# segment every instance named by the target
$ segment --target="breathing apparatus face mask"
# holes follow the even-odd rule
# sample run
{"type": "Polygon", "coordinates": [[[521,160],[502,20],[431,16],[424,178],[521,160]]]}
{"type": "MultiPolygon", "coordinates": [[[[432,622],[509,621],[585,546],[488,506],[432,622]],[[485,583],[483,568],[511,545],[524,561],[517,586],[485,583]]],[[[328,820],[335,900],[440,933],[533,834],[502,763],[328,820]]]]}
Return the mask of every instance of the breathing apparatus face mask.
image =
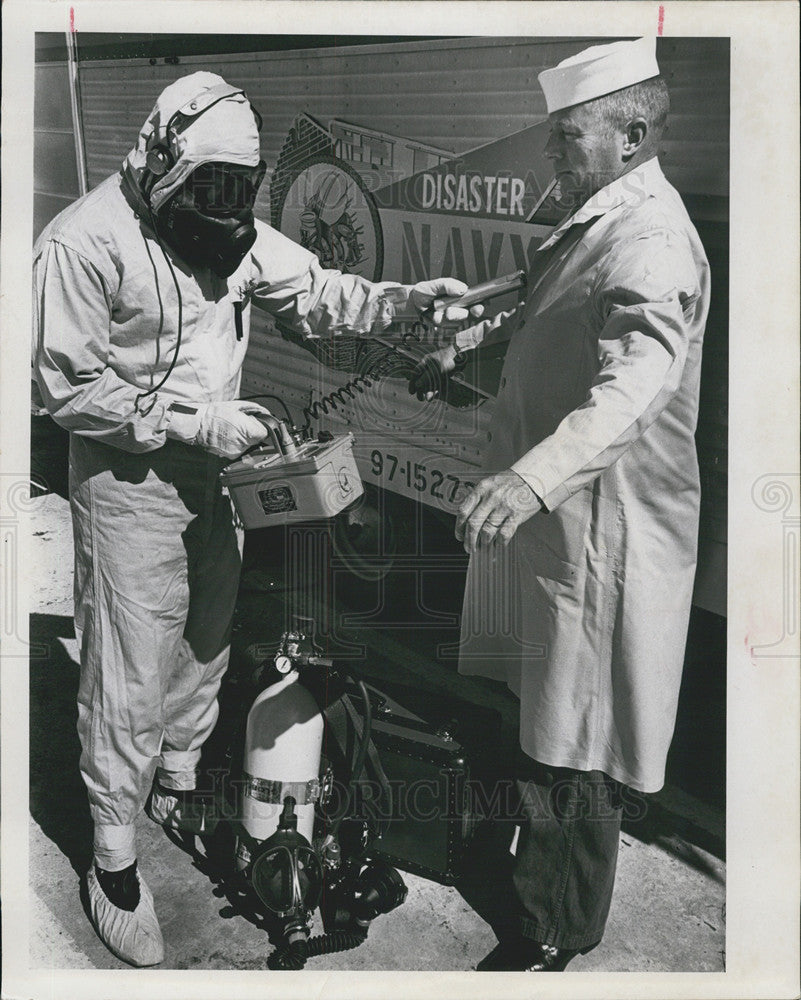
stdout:
{"type": "Polygon", "coordinates": [[[181,187],[157,213],[156,222],[161,234],[182,258],[192,265],[209,268],[224,279],[234,273],[256,240],[253,207],[266,167],[263,160],[254,168],[219,162],[207,163],[198,167],[181,187]]]}
{"type": "Polygon", "coordinates": [[[266,908],[283,920],[286,934],[306,930],[307,915],[317,906],[322,889],[323,877],[321,863],[316,853],[303,835],[297,831],[297,818],[294,811],[295,800],[287,796],[277,831],[264,842],[252,864],[251,878],[254,889],[266,908]]]}

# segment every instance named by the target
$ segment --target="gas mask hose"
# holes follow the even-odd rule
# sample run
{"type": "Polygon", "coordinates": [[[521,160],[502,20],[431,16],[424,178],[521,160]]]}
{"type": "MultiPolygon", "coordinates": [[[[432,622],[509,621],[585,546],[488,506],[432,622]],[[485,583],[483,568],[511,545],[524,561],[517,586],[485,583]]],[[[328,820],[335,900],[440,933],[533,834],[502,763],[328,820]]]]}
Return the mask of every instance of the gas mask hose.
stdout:
{"type": "Polygon", "coordinates": [[[329,832],[329,836],[336,838],[341,823],[354,800],[358,782],[364,767],[370,743],[372,727],[372,707],[367,689],[362,679],[357,682],[363,702],[363,723],[362,736],[354,763],[348,787],[348,800],[344,808],[334,822],[329,832]]]}
{"type": "Polygon", "coordinates": [[[274,952],[268,960],[268,968],[298,970],[303,968],[308,958],[356,948],[366,940],[370,922],[378,916],[392,911],[404,902],[409,891],[400,875],[394,868],[382,861],[372,861],[353,879],[347,880],[338,887],[343,894],[341,903],[348,915],[349,925],[307,940],[299,936],[274,952]]]}
{"type": "Polygon", "coordinates": [[[276,949],[268,960],[268,968],[275,970],[291,970],[298,971],[304,968],[308,958],[353,949],[359,946],[367,939],[367,928],[354,931],[339,930],[326,934],[313,937],[306,941],[295,941],[283,948],[276,949]]]}

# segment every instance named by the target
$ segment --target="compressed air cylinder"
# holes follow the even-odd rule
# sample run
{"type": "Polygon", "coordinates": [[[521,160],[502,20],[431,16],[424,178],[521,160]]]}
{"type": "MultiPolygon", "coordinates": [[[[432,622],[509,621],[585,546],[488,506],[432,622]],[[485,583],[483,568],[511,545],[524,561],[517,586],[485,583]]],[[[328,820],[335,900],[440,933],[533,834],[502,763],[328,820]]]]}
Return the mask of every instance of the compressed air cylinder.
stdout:
{"type": "Polygon", "coordinates": [[[276,831],[286,795],[290,795],[296,800],[297,830],[312,842],[315,801],[317,795],[324,724],[319,708],[313,697],[298,681],[298,672],[292,669],[286,676],[260,693],[248,714],[243,765],[243,794],[241,800],[241,828],[237,848],[237,863],[240,869],[246,867],[254,848],[276,831]]]}

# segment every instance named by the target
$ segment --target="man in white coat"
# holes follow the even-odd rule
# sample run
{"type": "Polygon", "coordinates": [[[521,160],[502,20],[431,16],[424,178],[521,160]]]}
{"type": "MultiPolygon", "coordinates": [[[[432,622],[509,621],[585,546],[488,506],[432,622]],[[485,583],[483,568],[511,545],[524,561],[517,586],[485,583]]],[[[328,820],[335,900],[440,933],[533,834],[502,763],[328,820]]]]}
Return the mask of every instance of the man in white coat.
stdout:
{"type": "Polygon", "coordinates": [[[488,473],[460,506],[455,532],[471,554],[462,621],[460,672],[504,679],[520,699],[520,744],[530,767],[519,784],[524,818],[513,873],[516,928],[477,968],[562,970],[576,953],[594,947],[602,938],[614,883],[621,813],[627,787],[650,793],[661,788],[676,713],[695,569],[700,483],[695,447],[702,341],[710,297],[706,255],[679,196],[661,172],[656,153],[669,107],[668,94],[656,61],[653,38],[592,47],[540,74],[552,129],[545,153],[574,209],[535,253],[526,300],[516,309],[463,331],[419,368],[409,387],[423,397],[437,392],[434,379],[453,370],[458,353],[501,340],[509,341],[485,462],[488,473]]]}
{"type": "Polygon", "coordinates": [[[121,171],[107,179],[55,218],[36,241],[33,272],[34,313],[33,370],[42,400],[55,421],[70,432],[70,494],[75,540],[75,620],[81,660],[78,725],[82,748],[80,765],[94,824],[94,859],[87,876],[89,907],[98,934],[116,955],[135,966],[158,964],[165,952],[151,894],[137,867],[134,823],[145,805],[151,818],[169,827],[208,833],[214,821],[195,792],[201,747],[216,723],[218,687],[228,661],[229,637],[239,577],[241,535],[235,530],[229,501],[220,490],[221,466],[267,436],[263,407],[239,400],[240,372],[248,345],[251,302],[308,337],[383,329],[400,310],[424,311],[438,296],[462,293],[465,284],[447,279],[410,286],[377,284],[321,267],[316,257],[253,217],[253,205],[265,168],[260,156],[258,116],[242,90],[205,71],[178,79],[161,93],[121,171]]]}

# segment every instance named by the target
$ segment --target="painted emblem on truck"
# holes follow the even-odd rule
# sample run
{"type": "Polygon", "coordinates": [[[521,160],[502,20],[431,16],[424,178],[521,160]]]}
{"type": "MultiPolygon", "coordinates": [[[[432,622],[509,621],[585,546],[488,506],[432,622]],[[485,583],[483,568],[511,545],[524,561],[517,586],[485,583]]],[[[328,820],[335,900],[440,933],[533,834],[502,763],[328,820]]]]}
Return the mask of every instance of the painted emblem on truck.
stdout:
{"type": "Polygon", "coordinates": [[[271,183],[271,221],[273,226],[314,253],[325,267],[356,274],[374,281],[380,280],[384,266],[384,246],[380,217],[366,179],[345,157],[354,156],[353,143],[346,143],[342,128],[336,133],[334,122],[327,129],[308,114],[296,118],[279,155],[271,183]]]}
{"type": "Polygon", "coordinates": [[[530,223],[526,220],[552,178],[550,167],[541,155],[548,124],[543,121],[472,150],[461,153],[336,119],[323,124],[305,112],[295,119],[277,160],[271,184],[271,219],[273,226],[314,252],[323,264],[376,281],[386,277],[408,283],[448,273],[474,284],[514,270],[526,269],[533,251],[566,210],[553,197],[546,200],[530,223]]]}
{"type": "Polygon", "coordinates": [[[382,266],[382,244],[377,214],[357,175],[344,165],[324,159],[306,164],[288,187],[282,208],[281,229],[288,236],[315,254],[323,267],[372,277],[376,269],[382,266]]]}

